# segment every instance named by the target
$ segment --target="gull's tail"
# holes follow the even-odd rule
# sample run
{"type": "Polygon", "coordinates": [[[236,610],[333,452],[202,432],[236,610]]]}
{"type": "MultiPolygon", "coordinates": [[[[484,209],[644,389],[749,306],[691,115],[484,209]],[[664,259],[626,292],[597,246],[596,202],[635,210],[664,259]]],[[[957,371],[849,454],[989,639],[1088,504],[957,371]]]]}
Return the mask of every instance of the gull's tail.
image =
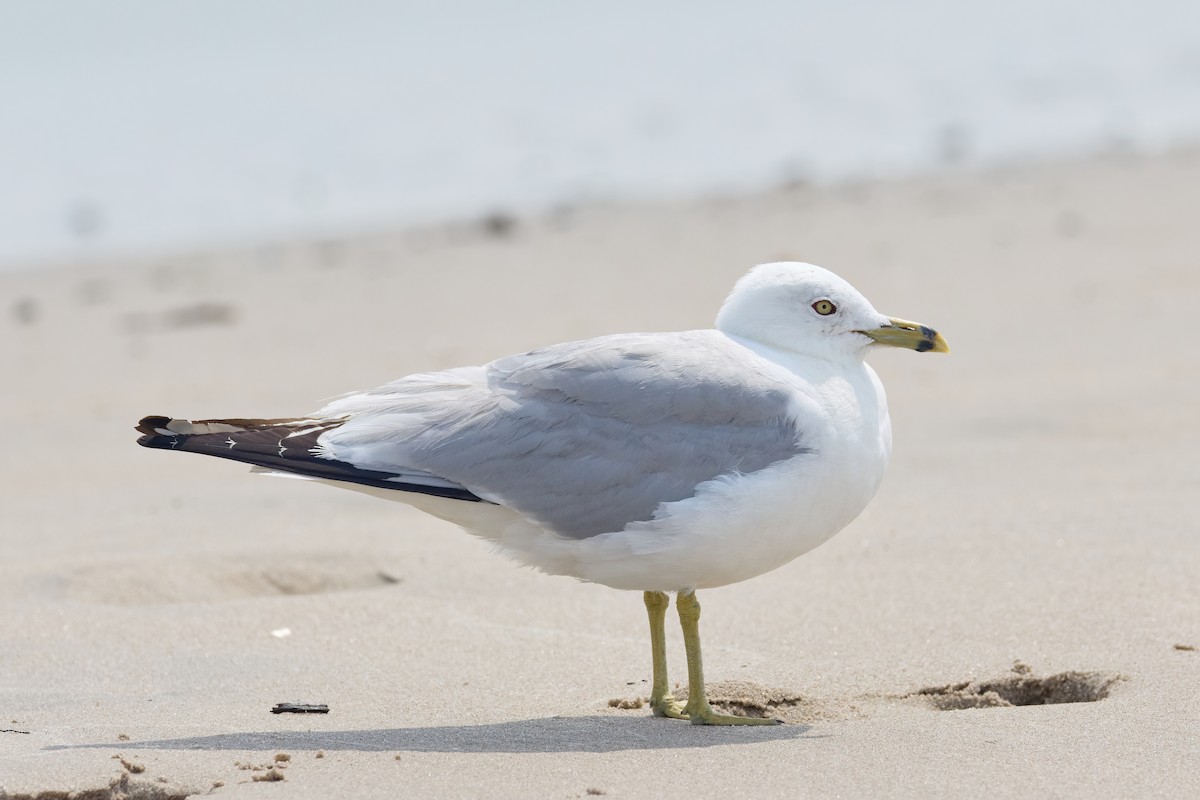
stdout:
{"type": "Polygon", "coordinates": [[[321,456],[318,439],[321,435],[344,424],[345,418],[215,419],[193,421],[162,416],[146,416],[135,428],[141,433],[137,444],[150,448],[191,452],[238,461],[252,465],[258,471],[281,473],[316,479],[345,482],[380,488],[413,492],[463,500],[480,500],[477,496],[453,482],[435,479],[417,470],[392,472],[360,468],[350,463],[321,456]]]}

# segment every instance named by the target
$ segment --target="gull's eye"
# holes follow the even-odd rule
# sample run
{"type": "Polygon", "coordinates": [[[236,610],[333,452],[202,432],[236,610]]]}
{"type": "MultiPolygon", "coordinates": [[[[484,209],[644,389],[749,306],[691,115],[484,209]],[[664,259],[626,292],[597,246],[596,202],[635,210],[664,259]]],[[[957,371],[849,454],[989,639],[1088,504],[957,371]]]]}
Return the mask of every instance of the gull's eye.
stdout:
{"type": "Polygon", "coordinates": [[[823,316],[827,316],[836,312],[837,308],[832,302],[826,299],[822,299],[812,303],[812,308],[819,314],[823,316]]]}

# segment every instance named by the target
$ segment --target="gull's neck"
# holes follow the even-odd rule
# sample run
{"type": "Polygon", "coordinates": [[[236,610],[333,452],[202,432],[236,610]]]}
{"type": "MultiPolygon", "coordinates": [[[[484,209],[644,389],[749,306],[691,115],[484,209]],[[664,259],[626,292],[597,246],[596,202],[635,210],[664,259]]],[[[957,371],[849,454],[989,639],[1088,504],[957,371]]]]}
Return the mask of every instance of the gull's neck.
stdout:
{"type": "Polygon", "coordinates": [[[811,375],[814,371],[818,373],[843,374],[862,372],[866,368],[863,351],[844,351],[829,349],[814,353],[793,350],[771,344],[746,336],[719,331],[722,335],[757,354],[798,374],[811,375]]]}

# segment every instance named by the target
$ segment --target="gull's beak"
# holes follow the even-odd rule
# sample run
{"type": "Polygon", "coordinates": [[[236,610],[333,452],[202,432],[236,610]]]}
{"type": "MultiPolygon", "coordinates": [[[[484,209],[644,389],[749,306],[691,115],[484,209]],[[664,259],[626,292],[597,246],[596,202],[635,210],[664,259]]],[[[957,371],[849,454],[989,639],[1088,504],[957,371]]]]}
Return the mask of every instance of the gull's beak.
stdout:
{"type": "Polygon", "coordinates": [[[949,347],[946,341],[937,331],[918,323],[890,317],[886,323],[877,328],[858,331],[880,344],[911,349],[921,352],[934,352],[949,353],[949,347]]]}

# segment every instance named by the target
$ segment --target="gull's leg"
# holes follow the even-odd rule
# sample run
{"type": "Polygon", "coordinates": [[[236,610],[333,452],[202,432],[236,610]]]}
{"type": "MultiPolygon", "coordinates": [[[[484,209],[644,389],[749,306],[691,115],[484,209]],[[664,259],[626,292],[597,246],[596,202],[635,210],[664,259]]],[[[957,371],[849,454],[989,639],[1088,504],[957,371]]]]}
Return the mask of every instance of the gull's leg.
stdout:
{"type": "Polygon", "coordinates": [[[670,691],[668,683],[664,624],[669,601],[668,595],[662,592],[646,591],[643,595],[649,618],[652,653],[652,689],[650,699],[650,705],[654,715],[682,719],[686,719],[681,706],[670,691]]]}
{"type": "Polygon", "coordinates": [[[700,616],[700,606],[693,591],[680,591],[676,603],[684,638],[689,678],[688,700],[683,710],[693,724],[724,725],[743,725],[780,724],[779,720],[763,718],[752,718],[720,714],[713,711],[707,698],[704,681],[698,623],[700,616]]]}

